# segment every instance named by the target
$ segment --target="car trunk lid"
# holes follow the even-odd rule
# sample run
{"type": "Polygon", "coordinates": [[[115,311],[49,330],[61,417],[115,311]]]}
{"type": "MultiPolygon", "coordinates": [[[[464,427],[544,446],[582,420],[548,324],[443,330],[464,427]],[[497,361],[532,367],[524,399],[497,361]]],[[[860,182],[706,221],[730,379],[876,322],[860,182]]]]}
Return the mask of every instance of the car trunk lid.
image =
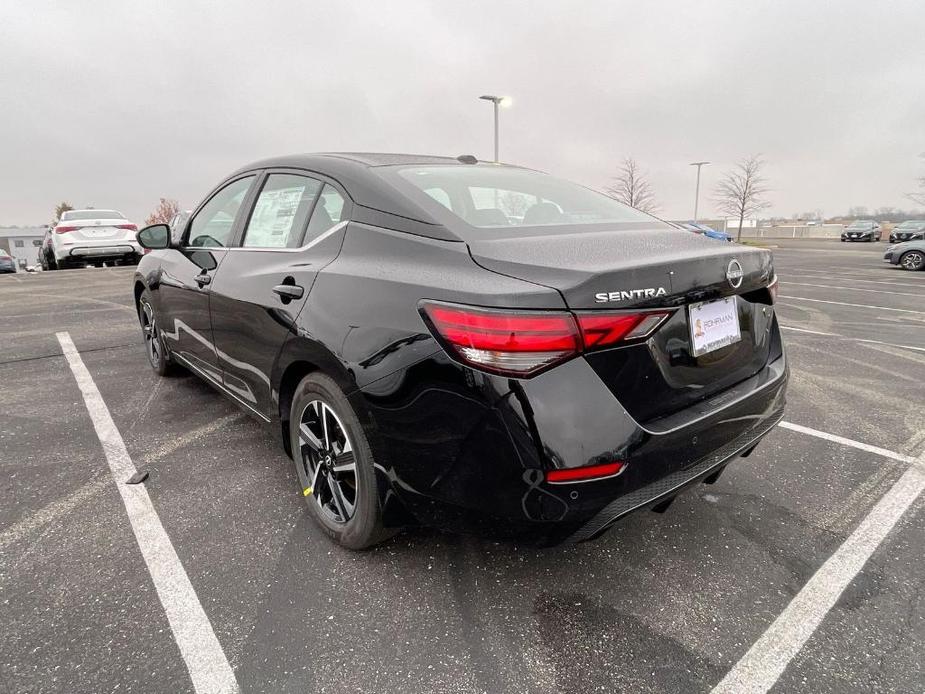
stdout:
{"type": "Polygon", "coordinates": [[[589,354],[585,358],[628,411],[640,422],[665,417],[708,398],[757,373],[781,350],[768,288],[774,274],[769,251],[728,244],[669,227],[627,231],[619,230],[584,233],[552,233],[470,241],[470,252],[474,260],[486,269],[556,289],[574,312],[662,308],[673,308],[672,316],[645,342],[589,354]],[[691,304],[729,299],[738,322],[739,340],[703,353],[695,354],[689,313],[691,304]]]}

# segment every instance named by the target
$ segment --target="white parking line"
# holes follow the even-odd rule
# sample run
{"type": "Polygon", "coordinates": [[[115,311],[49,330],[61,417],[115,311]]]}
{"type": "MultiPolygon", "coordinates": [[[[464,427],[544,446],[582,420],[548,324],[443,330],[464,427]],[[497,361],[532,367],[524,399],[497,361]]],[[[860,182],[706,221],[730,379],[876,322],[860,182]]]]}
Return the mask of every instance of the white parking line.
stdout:
{"type": "Polygon", "coordinates": [[[57,337],[83,398],[125,508],[136,539],[197,694],[237,693],[239,689],[232,669],[173,546],[163,527],[143,484],[127,485],[123,482],[137,472],[120,434],[100,393],[67,332],[58,332],[57,337]]]}
{"type": "Polygon", "coordinates": [[[779,616],[712,691],[712,694],[765,694],[774,686],[789,664],[816,630],[841,595],[906,511],[925,489],[925,455],[923,453],[878,502],[846,540],[810,579],[779,616]]]}
{"type": "Polygon", "coordinates": [[[869,344],[873,344],[925,352],[925,347],[906,345],[862,338],[856,338],[832,333],[809,330],[784,325],[780,325],[781,329],[816,335],[833,337],[845,340],[869,344]]]}
{"type": "Polygon", "coordinates": [[[822,288],[839,290],[860,291],[882,294],[901,296],[908,296],[918,298],[925,298],[925,295],[912,293],[887,291],[883,290],[870,289],[863,287],[850,287],[819,284],[814,284],[799,282],[795,282],[787,280],[782,280],[782,286],[790,285],[822,288]]]}
{"type": "Polygon", "coordinates": [[[850,303],[835,301],[815,299],[805,297],[787,296],[780,295],[778,299],[785,300],[799,300],[819,303],[832,304],[853,307],[859,307],[887,311],[910,313],[916,314],[925,315],[925,312],[919,311],[895,308],[879,306],[850,303]]]}
{"type": "Polygon", "coordinates": [[[779,426],[800,433],[824,439],[832,442],[851,447],[898,461],[908,463],[914,463],[916,459],[912,457],[898,453],[879,447],[857,441],[819,430],[785,421],[781,421],[779,426]]]}

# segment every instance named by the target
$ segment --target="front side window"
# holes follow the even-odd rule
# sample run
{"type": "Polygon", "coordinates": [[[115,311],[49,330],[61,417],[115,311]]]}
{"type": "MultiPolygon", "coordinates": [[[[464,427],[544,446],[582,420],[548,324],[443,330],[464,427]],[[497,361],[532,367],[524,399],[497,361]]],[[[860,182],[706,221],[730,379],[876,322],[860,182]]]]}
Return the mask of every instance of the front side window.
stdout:
{"type": "Polygon", "coordinates": [[[232,181],[212,197],[194,217],[189,227],[188,246],[195,247],[227,247],[231,242],[235,218],[254,179],[254,175],[232,181]]]}
{"type": "Polygon", "coordinates": [[[331,185],[325,184],[311,217],[305,239],[306,244],[343,220],[345,201],[342,195],[331,185]]]}
{"type": "Polygon", "coordinates": [[[300,245],[304,229],[316,197],[322,186],[320,181],[300,175],[284,174],[270,174],[267,179],[256,201],[248,223],[243,242],[243,247],[276,248],[294,248],[300,245]]]}

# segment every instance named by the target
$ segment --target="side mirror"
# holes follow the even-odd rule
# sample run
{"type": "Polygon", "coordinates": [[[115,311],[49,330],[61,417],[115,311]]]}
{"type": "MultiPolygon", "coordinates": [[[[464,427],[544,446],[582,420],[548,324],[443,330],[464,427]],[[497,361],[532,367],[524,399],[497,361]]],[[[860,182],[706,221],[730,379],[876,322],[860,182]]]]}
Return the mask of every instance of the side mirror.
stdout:
{"type": "Polygon", "coordinates": [[[166,224],[156,224],[145,227],[136,233],[138,242],[143,248],[151,250],[164,249],[168,248],[170,244],[170,227],[166,224]]]}

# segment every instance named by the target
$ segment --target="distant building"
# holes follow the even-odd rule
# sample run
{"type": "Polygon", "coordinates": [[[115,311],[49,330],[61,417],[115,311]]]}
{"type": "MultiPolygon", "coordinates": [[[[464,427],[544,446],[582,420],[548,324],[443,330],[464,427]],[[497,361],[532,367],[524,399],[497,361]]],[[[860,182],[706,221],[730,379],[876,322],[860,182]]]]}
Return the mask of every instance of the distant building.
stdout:
{"type": "Polygon", "coordinates": [[[39,252],[45,231],[45,227],[0,227],[0,247],[10,253],[16,260],[18,266],[22,268],[28,265],[37,265],[39,261],[39,252]]]}

